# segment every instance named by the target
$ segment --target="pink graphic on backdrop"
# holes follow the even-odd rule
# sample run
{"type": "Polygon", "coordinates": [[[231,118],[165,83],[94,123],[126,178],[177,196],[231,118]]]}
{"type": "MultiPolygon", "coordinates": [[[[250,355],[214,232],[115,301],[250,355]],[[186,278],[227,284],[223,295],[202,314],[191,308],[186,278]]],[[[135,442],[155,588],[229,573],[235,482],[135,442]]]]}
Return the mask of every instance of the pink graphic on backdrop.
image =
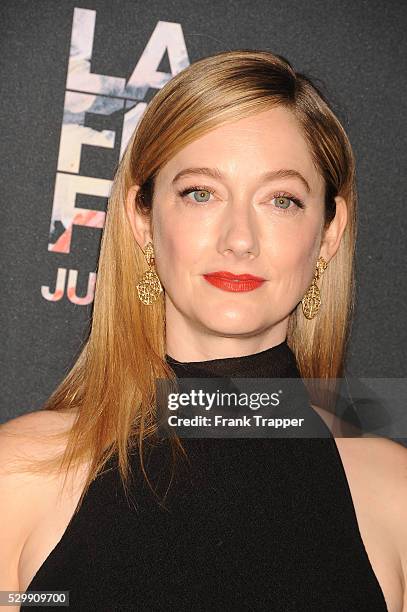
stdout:
{"type": "Polygon", "coordinates": [[[55,302],[60,300],[64,296],[65,288],[68,299],[73,303],[79,305],[87,305],[93,302],[96,282],[96,273],[90,272],[88,278],[87,291],[85,296],[77,296],[77,290],[78,270],[68,270],[68,281],[66,285],[67,270],[64,268],[58,268],[57,279],[54,293],[50,290],[49,286],[42,286],[41,291],[42,295],[46,300],[55,302]]]}
{"type": "Polygon", "coordinates": [[[68,278],[67,291],[67,295],[69,300],[73,303],[79,305],[88,305],[93,301],[96,281],[96,273],[92,272],[89,274],[88,281],[87,294],[83,297],[78,297],[76,294],[78,271],[76,270],[69,270],[68,278]]]}
{"type": "MultiPolygon", "coordinates": [[[[105,149],[118,149],[118,157],[111,166],[116,166],[141,118],[147,105],[144,100],[150,88],[159,90],[173,77],[190,64],[181,25],[173,22],[158,21],[127,82],[126,78],[92,73],[91,68],[96,19],[96,10],[74,8],[64,107],[48,247],[49,252],[67,254],[71,252],[75,225],[103,229],[106,211],[77,207],[77,195],[95,196],[103,199],[105,205],[110,194],[111,180],[107,178],[81,175],[81,154],[84,146],[99,148],[102,156],[105,149]],[[120,112],[123,118],[121,134],[112,129],[98,130],[85,124],[87,114],[110,116],[120,112]],[[166,54],[171,72],[167,73],[157,70],[166,54]]],[[[56,301],[60,299],[62,278],[59,267],[56,292],[51,293],[47,287],[42,286],[42,294],[45,299],[56,301]]],[[[90,283],[86,298],[77,298],[68,280],[68,298],[75,303],[85,304],[92,292],[90,283]]],[[[64,278],[62,292],[65,286],[64,278]]]]}
{"type": "Polygon", "coordinates": [[[65,289],[66,275],[66,269],[62,268],[58,268],[56,284],[54,293],[52,292],[48,286],[43,285],[41,288],[41,293],[43,298],[49,301],[55,301],[53,302],[59,301],[63,297],[65,289]]]}
{"type": "Polygon", "coordinates": [[[75,215],[72,220],[72,224],[66,228],[64,232],[51,248],[49,250],[62,253],[69,253],[70,249],[73,225],[80,225],[88,227],[103,228],[105,219],[105,212],[104,212],[90,210],[85,212],[80,212],[75,215]]]}

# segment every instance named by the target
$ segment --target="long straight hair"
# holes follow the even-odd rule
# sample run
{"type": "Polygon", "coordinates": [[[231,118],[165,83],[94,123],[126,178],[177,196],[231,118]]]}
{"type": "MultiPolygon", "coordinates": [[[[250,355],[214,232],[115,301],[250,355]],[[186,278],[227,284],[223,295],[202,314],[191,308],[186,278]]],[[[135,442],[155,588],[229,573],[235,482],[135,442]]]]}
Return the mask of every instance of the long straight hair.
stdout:
{"type": "MultiPolygon", "coordinates": [[[[147,267],[144,255],[134,238],[126,215],[125,204],[129,188],[135,184],[141,186],[133,205],[143,212],[150,214],[154,192],[154,180],[161,168],[182,148],[220,125],[279,106],[289,109],[296,117],[308,144],[315,166],[325,181],[325,224],[326,228],[335,215],[335,195],[343,196],[347,202],[348,220],[339,249],[319,282],[322,298],[321,310],[313,320],[306,319],[301,311],[301,301],[290,315],[287,342],[294,353],[303,379],[336,379],[342,375],[354,300],[354,257],[356,230],[355,164],[351,146],[344,129],[322,94],[309,78],[293,69],[288,61],[267,51],[251,50],[234,50],[216,54],[196,61],[170,80],[149,103],[117,167],[109,199],[99,258],[91,330],[73,367],[45,404],[42,409],[72,414],[72,422],[66,431],[55,436],[66,440],[62,453],[49,459],[31,463],[31,470],[71,470],[86,461],[90,467],[77,511],[90,484],[112,456],[117,453],[120,474],[126,492],[129,478],[129,449],[137,447],[145,476],[142,447],[157,431],[155,382],[158,377],[174,382],[175,376],[165,360],[165,321],[164,294],[154,304],[146,306],[139,301],[135,285],[147,267]]],[[[308,388],[312,402],[318,403],[318,392],[311,384],[308,388]]],[[[174,447],[182,448],[180,441],[175,439],[174,447]]]]}

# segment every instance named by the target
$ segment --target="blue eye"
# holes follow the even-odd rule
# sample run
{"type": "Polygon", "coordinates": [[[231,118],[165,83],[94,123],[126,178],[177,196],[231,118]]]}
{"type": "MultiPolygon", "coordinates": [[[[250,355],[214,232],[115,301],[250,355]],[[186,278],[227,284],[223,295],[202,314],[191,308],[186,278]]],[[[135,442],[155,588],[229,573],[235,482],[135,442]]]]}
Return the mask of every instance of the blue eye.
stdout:
{"type": "Polygon", "coordinates": [[[292,196],[285,194],[276,194],[272,199],[272,203],[275,199],[277,201],[277,205],[274,207],[284,212],[294,207],[290,207],[290,202],[292,202],[299,208],[303,209],[304,205],[302,201],[292,196]]]}
{"type": "Polygon", "coordinates": [[[191,198],[186,198],[193,203],[201,203],[205,204],[209,202],[209,199],[204,199],[213,194],[213,191],[209,189],[204,187],[195,186],[193,187],[187,188],[179,192],[179,195],[184,198],[191,193],[194,193],[194,200],[191,200],[191,198]]]}
{"type": "MultiPolygon", "coordinates": [[[[210,195],[214,195],[214,191],[208,187],[204,186],[192,186],[178,192],[178,195],[190,204],[206,204],[210,202],[210,195]],[[190,194],[194,194],[193,198],[186,198],[190,194]]],[[[273,208],[283,213],[287,212],[288,214],[295,211],[295,208],[302,209],[305,207],[304,203],[299,199],[288,193],[280,192],[282,193],[275,193],[271,200],[271,202],[277,201],[273,206],[273,208]],[[289,206],[291,202],[296,206],[289,206]]]]}
{"type": "Polygon", "coordinates": [[[279,196],[272,199],[277,201],[277,207],[279,208],[286,209],[290,207],[290,203],[292,200],[286,196],[279,196]]]}
{"type": "Polygon", "coordinates": [[[209,200],[205,199],[206,195],[210,197],[210,193],[206,190],[197,190],[189,193],[194,193],[198,195],[193,197],[199,202],[206,202],[209,200]]]}

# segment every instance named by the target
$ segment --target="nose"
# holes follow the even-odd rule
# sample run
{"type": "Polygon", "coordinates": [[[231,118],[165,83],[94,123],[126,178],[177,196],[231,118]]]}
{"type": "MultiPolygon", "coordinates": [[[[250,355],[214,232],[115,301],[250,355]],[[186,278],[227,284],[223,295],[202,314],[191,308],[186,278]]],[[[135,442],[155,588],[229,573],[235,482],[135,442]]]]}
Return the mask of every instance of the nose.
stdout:
{"type": "Polygon", "coordinates": [[[257,256],[259,251],[258,238],[258,229],[255,217],[255,211],[249,206],[247,201],[238,200],[229,203],[220,222],[220,226],[218,246],[219,250],[222,254],[230,252],[240,258],[246,256],[257,256]]]}

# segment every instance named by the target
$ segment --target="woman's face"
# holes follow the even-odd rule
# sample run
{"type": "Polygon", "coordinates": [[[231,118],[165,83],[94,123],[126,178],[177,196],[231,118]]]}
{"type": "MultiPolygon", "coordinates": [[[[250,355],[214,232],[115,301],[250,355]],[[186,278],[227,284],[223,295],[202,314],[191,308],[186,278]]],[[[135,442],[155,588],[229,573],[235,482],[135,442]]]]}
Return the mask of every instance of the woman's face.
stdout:
{"type": "Polygon", "coordinates": [[[311,283],[319,254],[329,261],[338,246],[346,221],[345,205],[337,199],[337,214],[325,245],[321,244],[324,216],[324,183],[313,163],[308,146],[293,114],[282,106],[217,128],[187,146],[170,160],[160,171],[156,179],[152,211],[152,227],[139,218],[133,228],[142,249],[152,237],[157,271],[165,291],[167,342],[167,353],[181,361],[243,355],[260,351],[283,341],[286,336],[289,315],[300,301],[311,283]],[[219,271],[252,275],[265,280],[249,291],[247,284],[225,285],[204,276],[219,271]],[[235,287],[242,290],[231,291],[235,287]]]}

